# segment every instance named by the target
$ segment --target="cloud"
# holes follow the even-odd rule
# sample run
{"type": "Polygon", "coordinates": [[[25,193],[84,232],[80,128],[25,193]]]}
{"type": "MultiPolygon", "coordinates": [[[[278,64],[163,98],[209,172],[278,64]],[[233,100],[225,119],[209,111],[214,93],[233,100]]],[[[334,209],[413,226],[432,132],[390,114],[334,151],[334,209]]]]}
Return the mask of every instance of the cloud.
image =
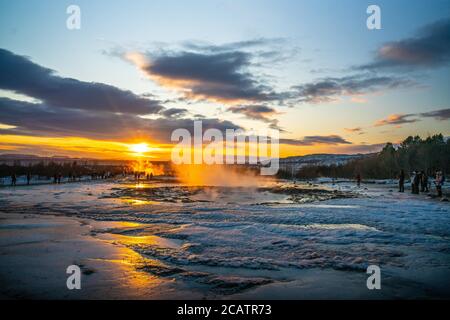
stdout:
{"type": "Polygon", "coordinates": [[[352,144],[352,143],[337,135],[329,135],[327,136],[306,136],[301,139],[280,139],[279,142],[281,144],[293,145],[298,146],[309,146],[319,144],[333,145],[344,144],[352,144]]]}
{"type": "Polygon", "coordinates": [[[270,122],[274,119],[270,119],[271,116],[278,114],[278,113],[274,108],[263,105],[248,105],[246,106],[235,106],[228,108],[228,110],[234,113],[239,113],[245,115],[247,118],[255,120],[259,120],[265,122],[270,122]]]}
{"type": "Polygon", "coordinates": [[[233,51],[258,48],[262,48],[266,52],[273,53],[273,51],[268,51],[265,49],[269,46],[286,45],[286,39],[282,38],[259,38],[241,41],[232,42],[219,45],[212,44],[207,42],[195,41],[187,41],[183,43],[183,47],[190,50],[201,52],[222,52],[233,51]]]}
{"type": "Polygon", "coordinates": [[[366,133],[362,127],[357,127],[353,128],[344,128],[344,131],[351,133],[357,134],[358,135],[362,135],[366,134],[366,133]]]}
{"type": "Polygon", "coordinates": [[[378,76],[370,74],[359,74],[355,75],[340,77],[329,77],[320,79],[317,81],[292,87],[296,92],[296,97],[300,102],[317,103],[329,102],[337,99],[337,97],[344,96],[351,96],[356,97],[364,94],[377,92],[386,89],[392,89],[402,87],[407,87],[415,84],[410,80],[402,78],[387,76],[378,76]]]}
{"type": "Polygon", "coordinates": [[[390,71],[399,67],[405,67],[410,69],[439,67],[448,64],[450,60],[450,19],[447,18],[428,25],[419,30],[416,36],[398,41],[386,43],[379,48],[372,62],[351,68],[353,71],[357,70],[364,73],[341,77],[329,77],[293,87],[296,92],[298,102],[321,103],[333,101],[342,96],[350,96],[353,102],[366,102],[362,95],[381,91],[387,89],[406,88],[418,85],[415,81],[402,77],[396,77],[389,75],[378,75],[372,71],[390,71]]]}
{"type": "Polygon", "coordinates": [[[172,117],[177,118],[186,115],[188,112],[188,110],[184,108],[168,108],[170,109],[166,109],[159,113],[169,118],[170,117],[172,117]]]}
{"type": "MultiPolygon", "coordinates": [[[[0,49],[0,89],[10,90],[34,98],[30,101],[16,100],[0,97],[0,104],[1,134],[16,134],[36,136],[60,136],[65,137],[72,136],[99,139],[124,141],[137,137],[145,138],[151,141],[170,143],[170,136],[174,129],[183,128],[193,131],[193,119],[181,119],[188,111],[183,108],[176,108],[166,109],[156,100],[139,96],[129,91],[123,90],[106,84],[85,82],[74,79],[59,77],[51,70],[34,63],[25,57],[16,55],[6,50],[0,49]],[[152,113],[156,118],[152,119],[141,117],[152,113]]],[[[214,128],[224,131],[228,129],[242,129],[232,122],[213,118],[203,118],[203,129],[214,128]]]]}
{"type": "Polygon", "coordinates": [[[268,87],[259,83],[247,70],[250,65],[251,54],[239,51],[212,53],[203,53],[183,51],[174,53],[161,53],[157,55],[148,54],[144,55],[139,53],[127,54],[125,58],[133,63],[150,78],[162,86],[180,91],[188,98],[201,100],[202,99],[227,103],[227,102],[248,101],[253,102],[274,100],[277,96],[268,87]]]}
{"type": "Polygon", "coordinates": [[[450,108],[446,108],[448,109],[443,109],[427,112],[418,114],[421,116],[424,117],[429,117],[434,118],[437,120],[445,121],[450,119],[450,108]]]}
{"type": "Polygon", "coordinates": [[[450,119],[450,110],[449,108],[443,109],[431,111],[423,113],[399,114],[390,114],[387,118],[379,120],[375,122],[374,126],[396,125],[398,126],[404,124],[413,123],[417,122],[421,120],[420,118],[433,118],[440,121],[444,121],[450,119]]]}
{"type": "Polygon", "coordinates": [[[392,125],[400,125],[409,123],[413,123],[419,121],[419,119],[413,118],[411,117],[415,117],[415,114],[392,114],[387,117],[387,118],[376,121],[377,122],[373,125],[377,127],[379,126],[392,125]]]}
{"type": "Polygon", "coordinates": [[[379,48],[376,54],[374,61],[365,65],[359,66],[358,69],[384,69],[401,67],[416,68],[430,68],[439,67],[448,64],[450,60],[450,19],[447,18],[428,25],[424,27],[413,37],[397,41],[386,43],[379,48]]]}
{"type": "Polygon", "coordinates": [[[358,127],[354,127],[356,128],[344,128],[345,131],[352,133],[362,133],[363,129],[364,128],[358,127]]]}
{"type": "Polygon", "coordinates": [[[227,109],[234,113],[241,114],[245,115],[249,119],[261,121],[265,123],[268,123],[270,128],[276,130],[284,131],[285,130],[278,125],[279,121],[272,117],[280,113],[273,108],[268,106],[262,105],[247,105],[245,106],[233,106],[227,109]]]}
{"type": "Polygon", "coordinates": [[[193,41],[185,42],[180,45],[167,44],[163,47],[152,48],[145,52],[141,51],[133,51],[116,48],[104,54],[118,56],[135,65],[149,78],[161,86],[178,91],[187,99],[194,100],[205,100],[223,103],[258,103],[270,101],[281,102],[289,97],[287,92],[275,92],[266,82],[262,73],[258,72],[258,68],[267,66],[272,67],[294,55],[299,49],[293,50],[286,45],[286,40],[279,38],[270,39],[262,38],[216,45],[208,42],[193,41]]]}
{"type": "Polygon", "coordinates": [[[26,57],[17,55],[4,49],[0,49],[0,89],[10,90],[19,93],[38,99],[49,106],[61,108],[87,110],[93,112],[112,112],[128,114],[149,114],[156,113],[162,110],[163,108],[158,101],[141,97],[127,90],[123,90],[113,86],[101,83],[79,81],[75,79],[61,77],[56,75],[55,71],[41,66],[32,62],[26,57]]]}
{"type": "Polygon", "coordinates": [[[375,144],[356,144],[343,146],[339,146],[339,152],[350,153],[373,153],[381,151],[386,144],[384,143],[379,143],[375,144]]]}
{"type": "MultiPolygon", "coordinates": [[[[153,119],[146,119],[135,115],[108,113],[90,113],[80,110],[56,108],[40,103],[33,103],[5,98],[0,98],[0,117],[2,123],[16,127],[10,129],[0,130],[0,133],[42,136],[73,136],[97,139],[124,141],[137,137],[145,138],[153,142],[170,143],[171,132],[179,128],[185,128],[192,133],[194,120],[190,119],[163,118],[153,119]]],[[[223,132],[227,129],[243,129],[231,122],[212,118],[202,119],[203,129],[216,128],[223,132]]]]}

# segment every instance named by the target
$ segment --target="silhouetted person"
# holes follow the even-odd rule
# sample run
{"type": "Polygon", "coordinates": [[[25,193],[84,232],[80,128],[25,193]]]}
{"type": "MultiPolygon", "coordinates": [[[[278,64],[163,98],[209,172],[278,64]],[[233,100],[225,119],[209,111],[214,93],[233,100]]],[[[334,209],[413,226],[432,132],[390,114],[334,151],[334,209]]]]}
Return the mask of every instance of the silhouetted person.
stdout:
{"type": "Polygon", "coordinates": [[[412,193],[417,194],[419,194],[419,186],[421,178],[421,176],[420,172],[416,171],[414,171],[414,178],[412,179],[413,191],[412,193]]]}
{"type": "Polygon", "coordinates": [[[53,183],[56,184],[58,179],[58,177],[56,173],[55,173],[53,177],[53,183]]]}
{"type": "Polygon", "coordinates": [[[27,181],[27,185],[30,185],[31,176],[30,172],[28,172],[26,177],[27,181]]]}
{"type": "Polygon", "coordinates": [[[17,178],[15,173],[14,172],[11,176],[11,184],[12,186],[16,186],[17,178]]]}
{"type": "Polygon", "coordinates": [[[405,176],[403,168],[400,172],[399,179],[399,192],[404,192],[404,184],[405,176]]]}
{"type": "Polygon", "coordinates": [[[356,178],[357,186],[360,187],[361,181],[361,176],[359,172],[356,176],[356,178]]]}
{"type": "Polygon", "coordinates": [[[421,192],[429,192],[428,185],[428,176],[423,170],[421,173],[421,192]]]}

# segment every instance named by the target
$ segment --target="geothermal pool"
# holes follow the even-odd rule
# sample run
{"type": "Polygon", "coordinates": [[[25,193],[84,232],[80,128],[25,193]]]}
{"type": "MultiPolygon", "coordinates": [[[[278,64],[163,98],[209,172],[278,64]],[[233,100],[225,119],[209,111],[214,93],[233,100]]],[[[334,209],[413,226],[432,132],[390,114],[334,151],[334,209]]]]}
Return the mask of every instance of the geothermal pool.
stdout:
{"type": "Polygon", "coordinates": [[[137,184],[129,178],[112,181],[0,188],[0,262],[1,298],[135,298],[144,299],[173,298],[269,299],[388,298],[450,298],[450,204],[421,196],[398,194],[393,185],[364,185],[359,189],[353,183],[320,184],[268,181],[242,186],[198,186],[167,179],[155,179],[137,184]],[[66,290],[66,268],[69,264],[79,264],[83,269],[82,290],[75,292],[66,290]],[[381,290],[368,290],[366,268],[373,263],[381,268],[381,290]]]}

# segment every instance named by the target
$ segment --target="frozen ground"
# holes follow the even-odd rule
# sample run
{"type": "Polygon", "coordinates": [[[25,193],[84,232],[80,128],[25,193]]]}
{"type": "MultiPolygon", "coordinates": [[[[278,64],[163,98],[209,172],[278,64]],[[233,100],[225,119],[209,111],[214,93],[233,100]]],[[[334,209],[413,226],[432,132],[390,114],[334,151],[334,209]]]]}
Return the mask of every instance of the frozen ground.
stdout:
{"type": "Polygon", "coordinates": [[[8,298],[254,298],[316,299],[341,298],[363,299],[382,298],[450,298],[450,204],[422,195],[398,194],[392,184],[368,184],[358,188],[347,182],[332,185],[325,181],[319,186],[279,183],[261,188],[196,188],[155,181],[137,186],[127,181],[81,183],[0,188],[0,296],[8,298]],[[83,266],[82,290],[75,292],[65,288],[65,267],[75,263],[83,266]],[[372,263],[381,267],[381,290],[368,290],[366,286],[366,267],[372,263]]]}

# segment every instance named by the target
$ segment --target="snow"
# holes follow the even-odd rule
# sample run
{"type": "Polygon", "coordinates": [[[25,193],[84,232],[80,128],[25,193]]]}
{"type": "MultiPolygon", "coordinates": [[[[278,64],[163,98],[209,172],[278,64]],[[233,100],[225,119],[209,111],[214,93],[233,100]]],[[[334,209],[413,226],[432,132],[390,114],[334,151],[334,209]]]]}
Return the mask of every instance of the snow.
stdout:
{"type": "MultiPolygon", "coordinates": [[[[80,218],[84,221],[114,221],[132,223],[118,228],[96,228],[91,231],[92,237],[113,237],[115,243],[131,249],[142,256],[158,263],[158,267],[141,265],[139,270],[161,277],[175,278],[180,283],[189,283],[194,291],[208,297],[271,297],[271,288],[287,298],[305,297],[338,297],[342,294],[351,298],[360,297],[410,298],[415,297],[450,297],[450,262],[450,204],[422,195],[396,192],[394,181],[386,181],[381,184],[363,184],[360,189],[348,181],[336,184],[320,181],[328,189],[352,192],[356,197],[301,203],[294,203],[279,195],[245,188],[233,193],[229,188],[188,196],[191,202],[169,202],[162,198],[146,198],[146,193],[139,190],[133,200],[133,185],[125,181],[112,181],[6,188],[0,188],[0,211],[9,214],[38,213],[44,215],[62,215],[80,218]],[[380,265],[384,290],[374,294],[365,287],[366,268],[372,264],[380,265]],[[311,292],[311,296],[306,293],[307,287],[311,292]],[[312,288],[314,284],[322,289],[312,288]]],[[[153,182],[142,188],[168,187],[165,183],[153,182]]]]}

